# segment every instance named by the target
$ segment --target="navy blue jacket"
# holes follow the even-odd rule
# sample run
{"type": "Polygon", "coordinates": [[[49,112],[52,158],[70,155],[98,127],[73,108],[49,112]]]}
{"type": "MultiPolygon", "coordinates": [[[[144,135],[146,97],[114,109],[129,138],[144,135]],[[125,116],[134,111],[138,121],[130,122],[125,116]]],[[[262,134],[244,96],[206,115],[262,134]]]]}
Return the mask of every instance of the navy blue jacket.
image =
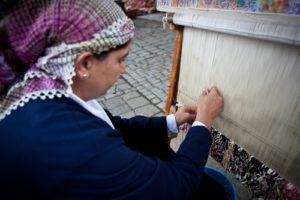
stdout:
{"type": "Polygon", "coordinates": [[[56,98],[51,100],[32,100],[23,107],[16,110],[0,122],[0,200],[5,194],[12,199],[16,196],[20,196],[24,199],[34,198],[43,199],[157,199],[190,199],[199,186],[211,143],[211,137],[209,131],[203,127],[192,127],[178,151],[170,157],[166,156],[164,160],[152,155],[138,151],[140,147],[148,146],[147,142],[143,145],[142,141],[166,141],[167,135],[166,117],[149,118],[140,116],[129,119],[124,119],[112,116],[108,113],[116,129],[115,131],[104,121],[94,116],[72,100],[67,98],[56,98]],[[131,144],[132,139],[138,141],[131,144]]]}

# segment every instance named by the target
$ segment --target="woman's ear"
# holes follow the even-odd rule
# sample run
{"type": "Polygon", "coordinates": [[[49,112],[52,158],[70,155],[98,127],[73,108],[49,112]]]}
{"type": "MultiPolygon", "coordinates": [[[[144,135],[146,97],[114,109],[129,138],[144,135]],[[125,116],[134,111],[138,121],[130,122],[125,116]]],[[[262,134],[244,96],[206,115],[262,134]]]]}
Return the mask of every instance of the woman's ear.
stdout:
{"type": "Polygon", "coordinates": [[[91,52],[82,52],[77,58],[74,65],[75,69],[76,76],[80,79],[84,80],[88,78],[89,78],[91,72],[90,71],[92,63],[92,59],[93,55],[91,52]]]}

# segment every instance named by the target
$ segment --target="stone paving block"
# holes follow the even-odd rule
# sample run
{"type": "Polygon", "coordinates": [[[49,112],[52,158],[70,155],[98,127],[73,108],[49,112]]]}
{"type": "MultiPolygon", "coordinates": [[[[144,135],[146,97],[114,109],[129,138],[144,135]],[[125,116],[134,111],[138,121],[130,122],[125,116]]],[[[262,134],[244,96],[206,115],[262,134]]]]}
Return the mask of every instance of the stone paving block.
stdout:
{"type": "Polygon", "coordinates": [[[165,102],[160,102],[162,103],[157,104],[157,108],[158,106],[161,110],[165,110],[165,104],[166,106],[165,102]]]}
{"type": "Polygon", "coordinates": [[[107,98],[105,102],[104,102],[106,106],[109,110],[119,106],[120,105],[122,105],[126,103],[120,96],[118,96],[108,99],[107,98]]]}
{"type": "Polygon", "coordinates": [[[126,104],[120,104],[119,106],[109,109],[110,112],[114,115],[118,115],[118,116],[123,114],[126,113],[130,112],[131,110],[131,108],[126,104]]]}
{"type": "Polygon", "coordinates": [[[152,103],[153,102],[152,99],[156,98],[154,97],[156,96],[151,93],[148,94],[144,94],[144,95],[149,101],[150,99],[152,103]]]}
{"type": "Polygon", "coordinates": [[[135,98],[141,96],[139,95],[141,94],[136,91],[132,91],[132,92],[124,94],[122,97],[125,101],[135,98]]]}
{"type": "Polygon", "coordinates": [[[160,92],[156,93],[157,97],[161,99],[165,99],[166,97],[166,91],[158,91],[160,92]]]}
{"type": "Polygon", "coordinates": [[[156,97],[152,99],[151,102],[156,105],[157,104],[161,102],[162,101],[158,98],[156,97]]]}
{"type": "Polygon", "coordinates": [[[136,109],[135,110],[136,115],[151,116],[153,116],[157,114],[163,112],[156,107],[156,106],[150,104],[136,109]]]}
{"type": "Polygon", "coordinates": [[[109,93],[107,94],[106,94],[104,98],[106,99],[110,99],[117,96],[116,95],[115,93],[109,93]]]}
{"type": "Polygon", "coordinates": [[[136,85],[138,86],[135,86],[139,91],[143,89],[143,88],[144,87],[139,84],[136,85]]]}
{"type": "Polygon", "coordinates": [[[144,94],[145,93],[149,90],[143,87],[143,88],[139,91],[144,94]]]}
{"type": "Polygon", "coordinates": [[[122,92],[125,94],[132,92],[134,88],[129,88],[131,89],[127,89],[122,92]]]}
{"type": "Polygon", "coordinates": [[[118,91],[123,91],[127,89],[131,89],[133,87],[127,83],[122,83],[124,84],[118,84],[116,88],[118,91]]]}
{"type": "Polygon", "coordinates": [[[151,90],[156,96],[160,96],[162,92],[162,91],[157,88],[153,88],[153,90],[151,90]]]}
{"type": "Polygon", "coordinates": [[[146,98],[139,96],[141,97],[138,97],[128,100],[127,103],[132,109],[135,109],[140,107],[143,106],[150,104],[149,100],[146,99],[146,98]]]}
{"type": "Polygon", "coordinates": [[[119,90],[116,92],[117,97],[118,96],[120,96],[124,94],[124,92],[119,90]]]}

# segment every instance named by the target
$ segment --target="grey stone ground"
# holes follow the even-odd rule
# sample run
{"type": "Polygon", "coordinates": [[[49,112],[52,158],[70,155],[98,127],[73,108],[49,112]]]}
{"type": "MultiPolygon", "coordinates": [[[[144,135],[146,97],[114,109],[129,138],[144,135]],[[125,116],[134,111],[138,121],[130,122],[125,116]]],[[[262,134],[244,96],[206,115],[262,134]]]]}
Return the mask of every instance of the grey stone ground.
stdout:
{"type": "MultiPolygon", "coordinates": [[[[159,116],[164,115],[165,105],[167,98],[170,74],[171,70],[173,52],[175,45],[175,31],[163,30],[163,26],[161,20],[162,14],[157,13],[148,16],[144,16],[133,19],[136,27],[136,35],[132,45],[130,53],[126,61],[126,74],[121,77],[115,86],[112,87],[104,97],[99,99],[99,101],[103,107],[108,109],[113,115],[118,115],[127,118],[137,115],[154,116],[159,116]]],[[[238,199],[254,199],[249,190],[245,188],[236,181],[234,177],[231,177],[234,181],[238,191],[238,199]]],[[[181,132],[177,138],[172,140],[171,147],[176,151],[184,138],[184,136],[181,132]]],[[[207,164],[223,170],[218,163],[211,158],[210,157],[207,164]]]]}

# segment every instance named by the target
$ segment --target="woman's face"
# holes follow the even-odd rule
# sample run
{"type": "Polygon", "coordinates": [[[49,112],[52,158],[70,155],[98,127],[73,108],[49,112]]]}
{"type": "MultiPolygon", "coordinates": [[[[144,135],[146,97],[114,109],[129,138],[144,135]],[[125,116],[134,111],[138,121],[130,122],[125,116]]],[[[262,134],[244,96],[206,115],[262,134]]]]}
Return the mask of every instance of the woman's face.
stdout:
{"type": "Polygon", "coordinates": [[[125,73],[126,69],[125,68],[125,59],[129,53],[130,45],[130,43],[122,48],[110,51],[107,56],[102,59],[93,58],[92,63],[93,67],[91,68],[90,77],[91,79],[90,84],[90,88],[93,92],[95,96],[94,98],[105,95],[114,83],[118,80],[121,75],[125,73]]]}

